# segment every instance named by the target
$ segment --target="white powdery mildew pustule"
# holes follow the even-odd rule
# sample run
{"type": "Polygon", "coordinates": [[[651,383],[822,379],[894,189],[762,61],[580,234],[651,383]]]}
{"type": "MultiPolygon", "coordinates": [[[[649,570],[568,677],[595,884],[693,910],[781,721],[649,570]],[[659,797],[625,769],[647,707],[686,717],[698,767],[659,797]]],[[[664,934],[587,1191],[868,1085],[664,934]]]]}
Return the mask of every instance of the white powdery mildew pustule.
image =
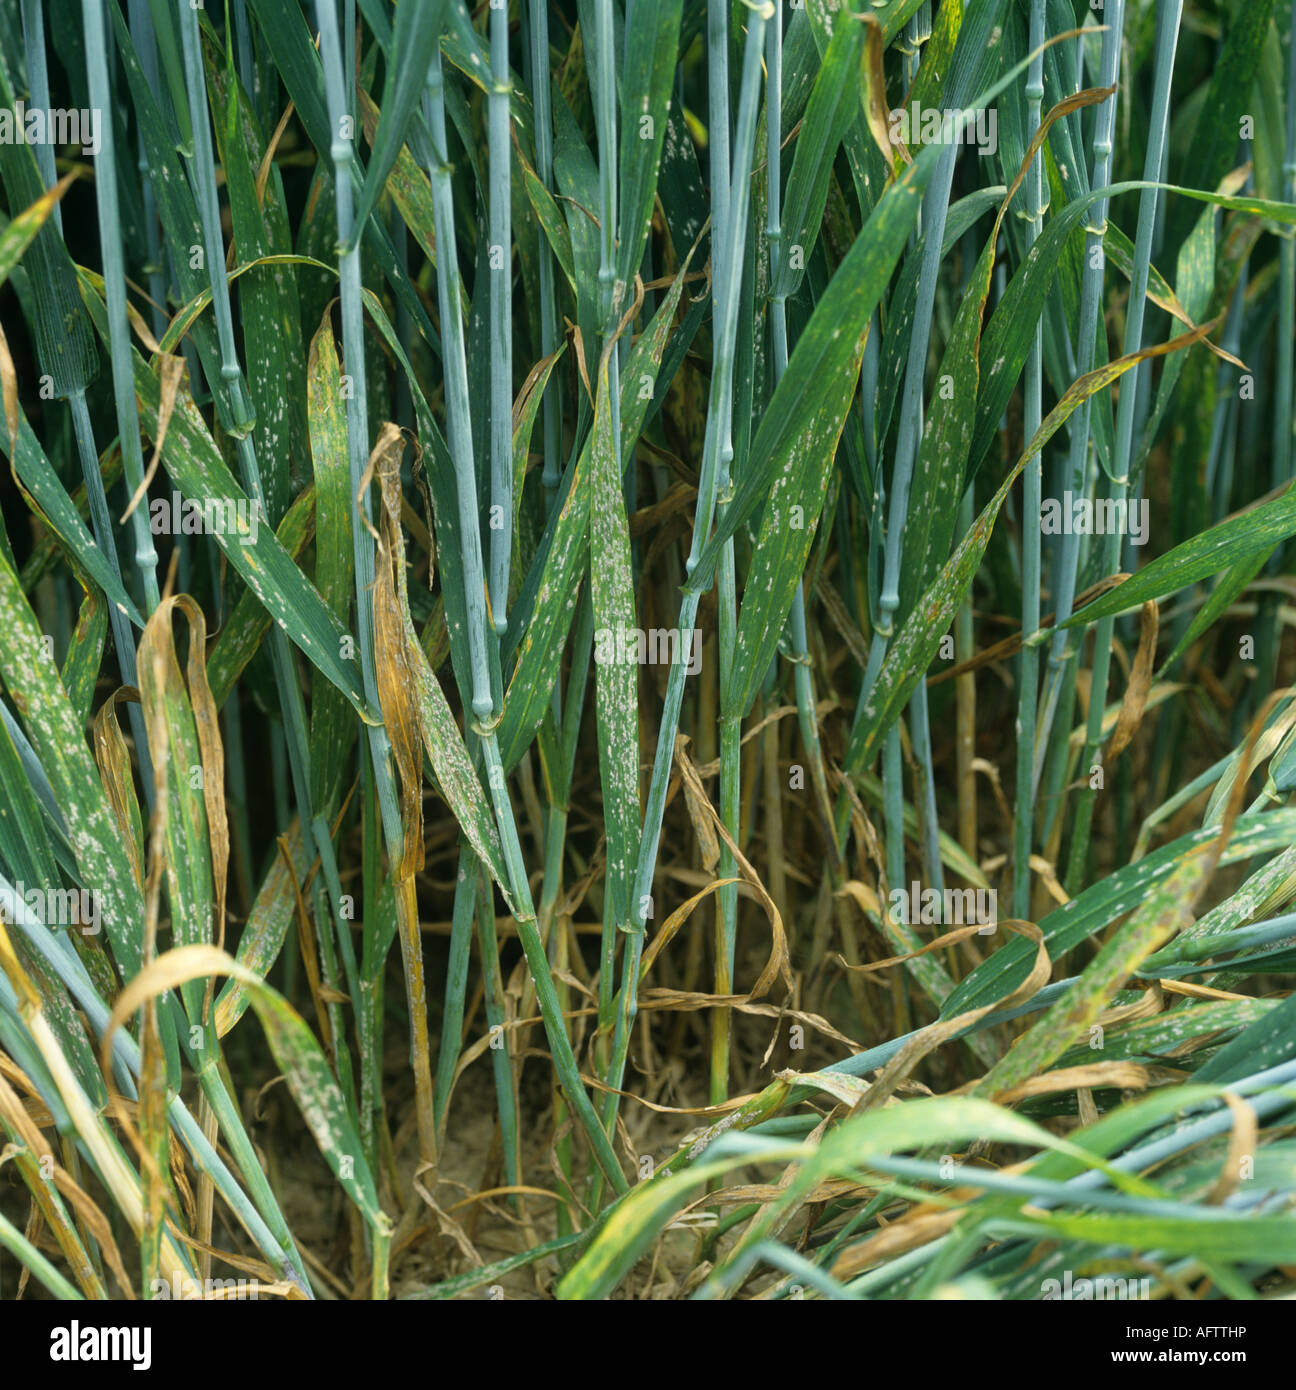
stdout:
{"type": "Polygon", "coordinates": [[[332,1140],[329,1118],[322,1105],[312,1104],[304,1109],[303,1114],[323,1154],[327,1157],[334,1147],[332,1140]]]}

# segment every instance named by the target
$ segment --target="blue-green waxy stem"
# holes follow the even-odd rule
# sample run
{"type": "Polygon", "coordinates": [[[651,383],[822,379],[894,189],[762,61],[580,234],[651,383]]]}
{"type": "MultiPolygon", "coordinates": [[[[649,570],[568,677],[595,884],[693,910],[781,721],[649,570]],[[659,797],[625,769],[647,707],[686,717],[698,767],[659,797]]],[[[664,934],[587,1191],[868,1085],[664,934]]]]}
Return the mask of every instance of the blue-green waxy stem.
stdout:
{"type": "MultiPolygon", "coordinates": [[[[531,45],[532,96],[534,112],[537,175],[546,190],[553,191],[553,131],[549,82],[549,49],[548,0],[527,0],[531,45]]],[[[553,253],[543,229],[538,229],[538,265],[542,351],[547,357],[557,350],[560,341],[556,321],[553,253]]],[[[542,484],[551,502],[559,482],[561,439],[561,413],[555,382],[550,382],[546,388],[543,406],[544,455],[542,484]]]]}
{"type": "Polygon", "coordinates": [[[441,314],[443,358],[446,386],[447,443],[455,471],[472,675],[472,707],[492,801],[520,935],[558,1076],[567,1100],[589,1139],[600,1169],[618,1192],[626,1190],[624,1177],[581,1078],[565,1028],[559,999],[539,932],[495,730],[485,639],[486,591],[482,567],[460,286],[446,127],[442,59],[439,47],[430,62],[422,108],[431,135],[433,164],[429,170],[438,253],[437,284],[441,314]]]}
{"type": "MultiPolygon", "coordinates": [[[[103,119],[100,147],[95,156],[96,188],[111,355],[111,371],[124,474],[132,496],[139,488],[145,477],[131,359],[126,300],[126,279],[122,246],[113,121],[103,119]]],[[[108,49],[101,6],[94,0],[83,0],[88,82],[91,105],[106,113],[112,109],[107,61],[108,49]]],[[[136,566],[141,574],[146,610],[150,615],[158,604],[157,557],[144,508],[137,508],[132,518],[136,566]]]]}
{"type": "MultiPolygon", "coordinates": [[[[1160,173],[1169,124],[1170,90],[1183,7],[1182,0],[1169,0],[1158,9],[1154,86],[1143,180],[1155,184],[1160,173]]],[[[1158,188],[1150,187],[1141,190],[1123,352],[1127,355],[1140,351],[1158,203],[1158,188]]],[[[1080,768],[1085,778],[1096,778],[1112,650],[1114,618],[1100,619],[1096,628],[1085,748],[1080,768]]],[[[1137,394],[1132,377],[1118,398],[1111,497],[1119,506],[1126,499],[1131,461],[1137,394]]],[[[1071,846],[1067,882],[1074,886],[1083,872],[1095,803],[1096,785],[1091,780],[1081,794],[1071,846]]],[[[1104,538],[1101,573],[1111,574],[1119,567],[1121,535],[1116,530],[1104,538]]]]}
{"type": "MultiPolygon", "coordinates": [[[[1034,814],[1033,769],[1037,704],[1038,650],[1032,645],[1024,645],[1019,658],[1019,689],[1013,871],[1013,916],[1024,919],[1030,916],[1030,855],[1034,814]]],[[[1023,478],[1022,535],[1022,639],[1035,636],[1040,620],[1042,465],[1038,453],[1027,463],[1023,478]]],[[[1039,129],[1044,86],[1043,77],[1044,0],[1031,0],[1029,48],[1033,56],[1027,77],[1026,92],[1028,114],[1025,135],[1028,145],[1039,129]]],[[[1034,439],[1042,419],[1043,351],[1043,321],[1037,322],[1026,365],[1024,412],[1024,437],[1034,439]]],[[[1026,181],[1028,199],[1024,240],[1028,255],[1040,233],[1044,216],[1043,183],[1043,151],[1033,158],[1026,181]]]]}
{"type": "MultiPolygon", "coordinates": [[[[180,27],[193,147],[189,160],[204,242],[203,251],[209,274],[220,355],[221,390],[236,430],[236,446],[244,484],[252,503],[264,518],[265,503],[252,435],[254,415],[243,372],[238,359],[217,205],[211,132],[206,112],[196,10],[182,11],[180,27]]],[[[270,652],[285,725],[295,796],[301,818],[303,841],[312,858],[317,850],[326,862],[332,853],[328,835],[317,845],[318,824],[310,802],[309,755],[304,701],[285,632],[276,626],[270,633],[270,652]]],[[[329,974],[334,974],[332,933],[321,930],[321,948],[329,974]]],[[[323,908],[322,885],[315,885],[317,908],[323,908]]],[[[343,951],[349,961],[350,940],[343,931],[343,951]]],[[[335,896],[332,909],[337,916],[339,905],[335,896]]],[[[336,867],[332,866],[331,880],[337,882],[336,867]]],[[[353,989],[356,983],[353,970],[350,982],[353,989]]]]}
{"type": "MultiPolygon", "coordinates": [[[[1081,539],[1068,527],[1059,549],[1056,609],[1057,628],[1050,646],[1043,710],[1040,719],[1031,794],[1038,792],[1046,751],[1064,680],[1071,637],[1061,628],[1073,609],[1081,539]]],[[[1103,241],[1109,200],[1102,198],[1095,203],[1087,225],[1076,368],[1081,374],[1092,370],[1096,361],[1096,347],[1104,279],[1103,241]]],[[[1091,188],[1098,189],[1110,185],[1117,95],[1115,91],[1098,106],[1095,116],[1091,188]]],[[[1091,402],[1084,402],[1073,417],[1066,476],[1074,495],[1086,494],[1090,436],[1091,402]]],[[[1111,0],[1104,15],[1099,85],[1115,88],[1118,80],[1123,23],[1124,0],[1111,0]]]]}
{"type": "MultiPolygon", "coordinates": [[[[86,489],[93,535],[116,577],[122,577],[114,530],[100,471],[99,455],[84,386],[79,386],[68,395],[76,442],[86,489]]],[[[38,0],[24,0],[22,9],[24,45],[32,106],[47,110],[50,104],[42,3],[38,0]]],[[[116,205],[118,188],[109,163],[96,168],[106,185],[99,191],[100,233],[105,249],[105,270],[110,253],[121,257],[116,205]]],[[[144,592],[147,613],[157,604],[156,575],[157,556],[141,508],[131,523],[137,563],[145,577],[144,592]]],[[[135,642],[129,618],[111,603],[108,612],[123,683],[133,686],[137,682],[135,642]]],[[[141,781],[147,805],[151,811],[154,800],[153,770],[142,712],[133,702],[127,710],[140,763],[141,781]]],[[[120,328],[113,328],[125,314],[121,282],[113,289],[106,274],[105,291],[113,343],[130,342],[123,320],[120,328]]],[[[57,178],[52,144],[43,141],[33,147],[41,180],[46,190],[54,186],[57,178]]],[[[88,76],[97,90],[101,80],[106,80],[106,63],[102,75],[97,62],[88,66],[88,76]]],[[[137,440],[133,458],[130,450],[123,450],[123,460],[140,461],[137,479],[142,478],[142,459],[137,440]]],[[[56,227],[62,231],[62,209],[56,202],[52,215],[56,227]]],[[[119,388],[115,351],[113,355],[114,392],[119,388]]],[[[119,405],[118,428],[130,413],[119,405]]],[[[131,378],[128,360],[124,380],[131,378]]],[[[132,388],[130,406],[135,405],[132,388]]]]}
{"type": "MultiPolygon", "coordinates": [[[[777,285],[782,254],[782,48],[782,0],[777,0],[775,15],[767,30],[766,72],[767,164],[767,233],[770,285],[777,285]]],[[[827,805],[827,785],[816,710],[814,682],[808,650],[804,594],[801,585],[796,586],[788,621],[799,727],[817,789],[827,805]]],[[[786,296],[774,295],[770,301],[770,313],[773,385],[777,387],[787,369],[789,351],[786,296]]],[[[840,876],[839,867],[835,862],[831,868],[840,876]]]]}
{"type": "MultiPolygon", "coordinates": [[[[632,901],[632,930],[625,943],[619,1005],[608,1084],[619,1089],[624,1072],[630,1033],[637,1011],[636,998],[647,908],[650,902],[666,796],[683,699],[687,666],[682,651],[671,666],[652,771],[632,901]]],[[[691,574],[714,517],[718,455],[722,436],[718,428],[718,405],[731,393],[741,276],[737,271],[725,277],[722,301],[714,335],[715,351],[706,437],[688,570],[691,574]]],[[[753,153],[764,33],[771,7],[750,11],[734,147],[734,175],[728,213],[729,244],[737,249],[745,246],[750,188],[749,170],[753,153]]],[[[695,625],[700,594],[684,592],[677,629],[687,634],[695,625]]],[[[606,1118],[614,1122],[616,1107],[614,1096],[606,1118]]]]}
{"type": "MultiPolygon", "coordinates": [[[[208,269],[220,356],[220,391],[236,431],[235,442],[244,483],[253,505],[264,515],[264,495],[252,437],[253,411],[237,353],[217,204],[211,132],[207,115],[197,16],[195,11],[181,11],[179,23],[192,148],[187,158],[202,229],[204,261],[208,269]]],[[[283,715],[294,788],[300,816],[303,841],[312,857],[318,852],[325,861],[332,855],[327,832],[317,844],[320,825],[312,813],[304,701],[284,630],[275,627],[270,633],[270,654],[283,715]]],[[[316,916],[320,926],[321,954],[330,977],[336,976],[332,929],[321,883],[314,887],[316,916]]],[[[243,1136],[236,1112],[230,1109],[222,1123],[245,1171],[255,1165],[250,1144],[243,1136]]],[[[222,1081],[211,1066],[198,1070],[205,1094],[220,1116],[224,1101],[222,1081]]],[[[349,1080],[349,1065],[343,1065],[340,1073],[345,1086],[349,1080]]],[[[324,879],[337,883],[336,866],[324,879]]],[[[341,1018],[336,1008],[332,1015],[336,1026],[341,1018]]],[[[335,917],[340,907],[335,897],[332,907],[335,917]]],[[[276,1210],[272,1212],[277,1223],[283,1223],[276,1210]]]]}
{"type": "Polygon", "coordinates": [[[507,3],[490,8],[491,88],[488,104],[490,197],[489,201],[491,366],[490,389],[491,508],[490,527],[490,594],[495,632],[501,636],[507,631],[507,611],[514,508],[512,468],[512,378],[511,163],[509,102],[511,90],[509,68],[507,3]]]}
{"type": "Polygon", "coordinates": [[[481,720],[493,714],[482,608],[483,576],[466,361],[462,328],[462,295],[451,197],[441,55],[438,48],[430,63],[424,99],[424,114],[431,135],[433,163],[429,171],[433,203],[438,262],[437,287],[441,313],[443,359],[446,382],[447,437],[456,478],[465,593],[468,597],[467,616],[472,678],[472,711],[481,720]]]}

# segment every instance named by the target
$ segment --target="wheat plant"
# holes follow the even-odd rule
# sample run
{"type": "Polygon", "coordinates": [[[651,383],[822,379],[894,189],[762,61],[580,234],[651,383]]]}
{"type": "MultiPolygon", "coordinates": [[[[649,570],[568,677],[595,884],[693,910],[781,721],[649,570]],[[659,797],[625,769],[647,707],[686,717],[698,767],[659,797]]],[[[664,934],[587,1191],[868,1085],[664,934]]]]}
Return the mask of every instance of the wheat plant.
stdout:
{"type": "Polygon", "coordinates": [[[1053,1299],[1093,1286],[1155,1300],[1291,1297],[1296,1239],[1296,697],[1295,693],[1296,6],[1277,0],[297,0],[0,2],[0,911],[0,1295],[6,1297],[1053,1299]]]}

